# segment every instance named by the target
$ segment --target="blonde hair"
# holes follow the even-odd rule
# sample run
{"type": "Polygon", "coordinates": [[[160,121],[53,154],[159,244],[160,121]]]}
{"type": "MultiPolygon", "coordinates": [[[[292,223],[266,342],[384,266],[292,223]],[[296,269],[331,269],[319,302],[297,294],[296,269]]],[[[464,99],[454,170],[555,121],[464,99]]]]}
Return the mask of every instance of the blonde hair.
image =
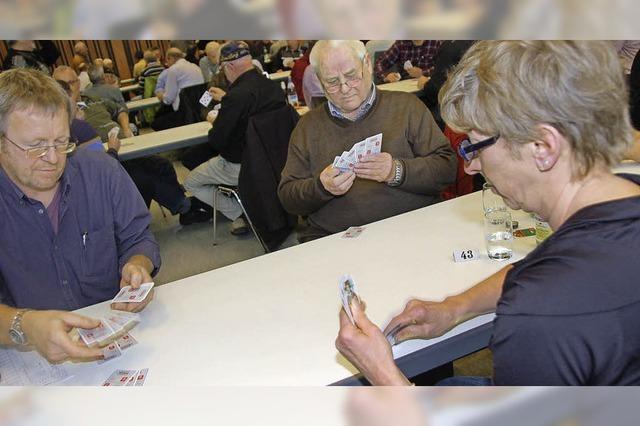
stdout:
{"type": "Polygon", "coordinates": [[[63,108],[66,112],[70,124],[72,119],[72,107],[70,98],[61,86],[52,78],[39,71],[25,68],[17,68],[0,73],[0,133],[4,135],[7,129],[9,115],[16,111],[24,111],[30,109],[35,109],[53,117],[63,108]]]}
{"type": "Polygon", "coordinates": [[[542,138],[540,124],[552,125],[569,141],[575,161],[573,177],[584,177],[597,163],[610,167],[619,161],[632,142],[628,105],[628,97],[622,67],[610,43],[591,41],[482,41],[474,44],[454,69],[439,94],[439,99],[442,118],[451,128],[459,132],[467,133],[473,130],[488,136],[499,135],[512,144],[525,144],[542,138]]]}

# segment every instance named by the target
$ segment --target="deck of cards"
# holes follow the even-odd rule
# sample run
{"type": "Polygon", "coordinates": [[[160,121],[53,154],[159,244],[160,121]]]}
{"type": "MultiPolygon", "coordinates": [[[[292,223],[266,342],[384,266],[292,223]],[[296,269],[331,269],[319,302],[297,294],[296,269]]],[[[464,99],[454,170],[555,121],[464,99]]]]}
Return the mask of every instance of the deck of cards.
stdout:
{"type": "Polygon", "coordinates": [[[151,282],[142,284],[141,284],[139,288],[135,289],[130,286],[126,286],[121,288],[121,289],[111,302],[114,303],[137,303],[143,301],[147,296],[153,287],[155,283],[151,282]]]}
{"type": "Polygon", "coordinates": [[[148,372],[148,368],[138,370],[122,370],[118,369],[113,372],[101,386],[143,386],[147,376],[148,372]]]}
{"type": "Polygon", "coordinates": [[[128,332],[140,322],[140,318],[138,314],[121,311],[111,311],[111,313],[105,317],[100,319],[100,325],[93,329],[77,329],[78,334],[84,343],[89,347],[98,347],[102,348],[103,359],[98,363],[101,363],[121,355],[123,350],[136,344],[136,339],[128,332]]]}
{"type": "Polygon", "coordinates": [[[353,146],[349,151],[344,151],[340,156],[336,156],[333,163],[333,167],[339,169],[341,173],[343,173],[354,169],[355,165],[361,160],[363,156],[368,155],[378,154],[381,152],[382,138],[382,133],[379,133],[355,144],[353,146]]]}
{"type": "Polygon", "coordinates": [[[343,307],[347,315],[351,321],[353,325],[356,325],[353,316],[351,309],[351,302],[355,297],[358,302],[361,302],[357,293],[357,288],[355,283],[351,276],[345,273],[339,280],[339,295],[341,299],[343,307]]]}
{"type": "Polygon", "coordinates": [[[366,228],[362,227],[356,226],[354,227],[349,227],[343,235],[342,238],[355,238],[359,236],[363,231],[366,228]]]}

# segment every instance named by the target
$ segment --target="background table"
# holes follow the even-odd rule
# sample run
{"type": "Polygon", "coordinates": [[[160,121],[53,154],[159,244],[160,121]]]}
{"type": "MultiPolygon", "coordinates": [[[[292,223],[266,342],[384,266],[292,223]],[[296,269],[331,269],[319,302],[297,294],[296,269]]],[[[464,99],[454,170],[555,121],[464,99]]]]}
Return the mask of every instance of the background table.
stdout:
{"type": "MultiPolygon", "coordinates": [[[[150,368],[147,385],[323,385],[339,382],[357,372],[335,349],[340,305],[337,288],[338,278],[345,273],[352,274],[365,301],[369,317],[383,328],[411,297],[436,300],[461,292],[500,269],[507,264],[490,260],[484,254],[481,260],[455,264],[452,259],[453,249],[476,248],[484,252],[484,243],[480,192],[368,225],[357,239],[344,239],[338,234],[164,285],[157,289],[155,299],[142,314],[142,323],[131,332],[139,343],[125,351],[121,357],[99,365],[94,363],[71,365],[67,368],[76,375],[67,383],[88,385],[101,383],[116,368],[136,369],[150,368]]],[[[471,338],[466,350],[474,351],[486,344],[492,315],[484,315],[459,325],[441,338],[406,342],[395,347],[394,352],[402,368],[427,370],[461,356],[459,343],[471,338]],[[478,329],[486,335],[482,343],[471,335],[478,329]]],[[[519,259],[535,246],[534,237],[516,240],[513,260],[519,259]]],[[[107,302],[83,309],[81,313],[97,316],[109,309],[107,302]]]]}
{"type": "Polygon", "coordinates": [[[143,110],[144,109],[154,107],[160,105],[160,101],[157,97],[153,96],[153,97],[143,99],[139,99],[134,101],[130,101],[125,104],[130,112],[143,110]]]}

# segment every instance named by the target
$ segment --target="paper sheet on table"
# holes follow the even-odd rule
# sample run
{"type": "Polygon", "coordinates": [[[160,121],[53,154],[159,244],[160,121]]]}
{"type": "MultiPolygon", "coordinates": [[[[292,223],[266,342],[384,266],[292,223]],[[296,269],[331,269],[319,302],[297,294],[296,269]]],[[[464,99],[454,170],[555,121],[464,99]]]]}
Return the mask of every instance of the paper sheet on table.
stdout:
{"type": "Polygon", "coordinates": [[[0,385],[6,386],[11,385],[19,386],[34,385],[40,386],[53,384],[64,380],[70,377],[69,372],[61,365],[52,365],[35,351],[21,352],[12,348],[2,348],[0,351],[0,385]]]}

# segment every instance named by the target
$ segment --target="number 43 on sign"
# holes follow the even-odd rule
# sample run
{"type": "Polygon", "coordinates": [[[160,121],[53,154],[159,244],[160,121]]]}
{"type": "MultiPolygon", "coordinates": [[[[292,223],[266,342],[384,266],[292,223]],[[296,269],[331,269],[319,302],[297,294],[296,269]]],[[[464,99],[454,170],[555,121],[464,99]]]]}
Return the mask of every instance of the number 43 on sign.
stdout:
{"type": "Polygon", "coordinates": [[[463,249],[461,250],[454,250],[453,253],[453,257],[455,262],[464,262],[479,259],[478,251],[474,249],[463,249]]]}

